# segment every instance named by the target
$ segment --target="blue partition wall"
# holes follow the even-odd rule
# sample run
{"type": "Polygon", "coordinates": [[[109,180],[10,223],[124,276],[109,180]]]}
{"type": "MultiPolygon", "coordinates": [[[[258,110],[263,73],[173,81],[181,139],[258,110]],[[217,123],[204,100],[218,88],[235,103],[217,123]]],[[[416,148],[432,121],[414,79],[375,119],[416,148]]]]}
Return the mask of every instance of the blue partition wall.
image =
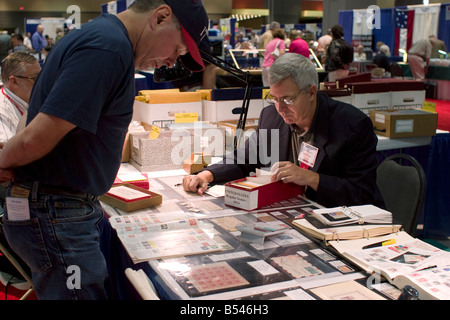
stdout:
{"type": "MultiPolygon", "coordinates": [[[[395,32],[394,9],[406,9],[406,6],[391,8],[381,9],[380,16],[380,24],[381,28],[372,30],[374,48],[371,48],[375,51],[375,46],[378,41],[382,41],[390,47],[392,54],[395,46],[395,32]]],[[[450,19],[446,19],[450,16],[450,3],[441,4],[439,19],[438,33],[436,36],[446,44],[447,50],[450,50],[450,19]]],[[[344,27],[344,38],[348,43],[352,44],[353,22],[353,10],[341,10],[338,15],[338,23],[344,27]]]]}
{"type": "Polygon", "coordinates": [[[439,18],[438,34],[438,38],[444,41],[448,52],[450,49],[450,4],[448,3],[446,4],[442,4],[441,6],[439,18]]]}

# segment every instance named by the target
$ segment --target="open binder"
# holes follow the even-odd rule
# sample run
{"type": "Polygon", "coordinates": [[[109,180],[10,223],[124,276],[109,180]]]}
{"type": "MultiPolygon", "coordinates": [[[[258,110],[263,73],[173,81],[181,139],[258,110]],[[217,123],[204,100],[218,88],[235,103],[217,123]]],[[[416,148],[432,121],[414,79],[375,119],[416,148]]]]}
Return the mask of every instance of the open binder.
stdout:
{"type": "Polygon", "coordinates": [[[364,238],[368,239],[382,235],[400,232],[402,225],[390,224],[358,224],[339,226],[325,226],[320,222],[311,214],[306,214],[305,218],[293,220],[292,225],[311,237],[326,242],[336,240],[334,241],[356,239],[362,239],[364,238]]]}
{"type": "Polygon", "coordinates": [[[357,223],[361,224],[366,223],[372,223],[377,224],[383,223],[392,224],[392,213],[388,211],[372,205],[361,205],[357,206],[348,207],[344,206],[331,208],[318,209],[312,210],[312,216],[327,226],[339,226],[357,223]]]}
{"type": "Polygon", "coordinates": [[[449,284],[450,272],[450,253],[433,246],[402,231],[397,233],[381,236],[375,239],[362,239],[347,241],[331,241],[327,243],[347,259],[369,273],[376,273],[381,275],[392,284],[401,289],[406,285],[410,285],[418,291],[420,300],[450,300],[450,288],[449,284]],[[387,243],[389,240],[391,244],[385,245],[380,243],[387,243]]]}

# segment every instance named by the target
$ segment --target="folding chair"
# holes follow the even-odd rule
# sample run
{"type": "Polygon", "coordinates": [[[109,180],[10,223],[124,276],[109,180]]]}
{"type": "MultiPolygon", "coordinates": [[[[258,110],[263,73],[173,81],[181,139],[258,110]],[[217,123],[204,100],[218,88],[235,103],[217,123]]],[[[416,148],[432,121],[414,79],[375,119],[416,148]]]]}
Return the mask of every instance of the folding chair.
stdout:
{"type": "Polygon", "coordinates": [[[414,237],[417,230],[418,218],[421,211],[424,205],[426,190],[426,179],[424,171],[419,162],[412,156],[405,154],[395,154],[385,159],[377,168],[377,184],[384,199],[387,211],[392,212],[394,223],[402,224],[405,231],[414,237]]]}

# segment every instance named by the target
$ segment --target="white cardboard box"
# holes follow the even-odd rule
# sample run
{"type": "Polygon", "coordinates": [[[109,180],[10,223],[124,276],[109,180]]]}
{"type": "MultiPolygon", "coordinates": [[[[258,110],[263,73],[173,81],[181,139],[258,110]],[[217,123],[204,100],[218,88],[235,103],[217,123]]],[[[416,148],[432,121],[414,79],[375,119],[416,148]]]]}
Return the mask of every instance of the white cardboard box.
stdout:
{"type": "MultiPolygon", "coordinates": [[[[147,123],[152,124],[156,121],[167,120],[175,120],[175,113],[198,113],[198,121],[203,121],[202,108],[202,101],[192,102],[174,103],[154,104],[150,104],[135,100],[134,105],[133,116],[133,120],[138,121],[142,121],[147,123]]],[[[154,124],[158,125],[157,123],[154,124]]]]}
{"type": "Polygon", "coordinates": [[[352,104],[369,116],[370,110],[377,110],[390,108],[391,104],[391,92],[382,92],[380,93],[372,93],[356,94],[352,94],[352,104]]]}
{"type": "MultiPolygon", "coordinates": [[[[242,107],[242,100],[230,100],[218,101],[202,100],[202,109],[203,121],[215,122],[227,120],[238,120],[240,116],[240,111],[242,107]]],[[[252,99],[250,101],[247,116],[247,118],[259,118],[262,109],[269,104],[263,99],[252,99]]]]}
{"type": "Polygon", "coordinates": [[[416,90],[412,91],[391,91],[391,109],[404,109],[417,108],[421,108],[425,100],[425,90],[416,90]]]}

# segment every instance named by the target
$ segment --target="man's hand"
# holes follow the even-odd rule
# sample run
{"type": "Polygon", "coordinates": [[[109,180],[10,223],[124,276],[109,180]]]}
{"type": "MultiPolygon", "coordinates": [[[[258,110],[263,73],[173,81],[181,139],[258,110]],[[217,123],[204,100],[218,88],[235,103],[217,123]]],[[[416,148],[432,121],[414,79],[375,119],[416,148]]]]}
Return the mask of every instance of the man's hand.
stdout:
{"type": "Polygon", "coordinates": [[[292,182],[299,185],[303,185],[308,186],[317,191],[318,186],[319,182],[319,174],[302,168],[288,161],[281,162],[275,163],[271,169],[271,172],[273,172],[272,181],[283,180],[284,183],[292,182]]]}
{"type": "Polygon", "coordinates": [[[208,183],[212,182],[214,178],[212,173],[210,171],[206,170],[201,172],[196,175],[190,175],[183,177],[183,187],[186,192],[196,192],[200,195],[201,195],[205,192],[208,187],[208,183]]]}

